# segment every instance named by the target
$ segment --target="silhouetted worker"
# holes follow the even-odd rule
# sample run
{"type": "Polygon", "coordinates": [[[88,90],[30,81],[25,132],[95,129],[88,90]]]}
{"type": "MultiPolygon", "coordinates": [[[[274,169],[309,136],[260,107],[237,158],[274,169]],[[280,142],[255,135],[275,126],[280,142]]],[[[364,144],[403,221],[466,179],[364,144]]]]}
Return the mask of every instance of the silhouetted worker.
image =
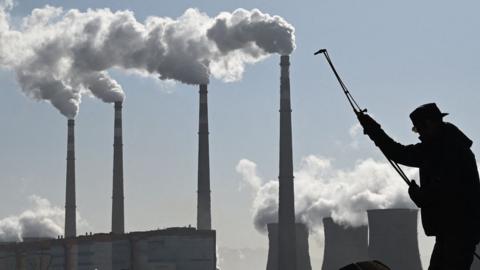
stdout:
{"type": "Polygon", "coordinates": [[[426,236],[436,236],[435,245],[431,256],[429,270],[468,270],[472,264],[475,248],[480,239],[480,184],[475,157],[470,148],[473,142],[454,125],[443,121],[443,117],[447,115],[439,110],[435,103],[421,105],[410,114],[413,125],[412,131],[419,133],[420,143],[409,145],[403,145],[396,142],[387,135],[376,121],[367,114],[361,113],[357,115],[364,131],[384,153],[389,158],[394,161],[407,166],[419,168],[420,187],[413,180],[408,192],[412,200],[421,210],[422,223],[426,236]]]}

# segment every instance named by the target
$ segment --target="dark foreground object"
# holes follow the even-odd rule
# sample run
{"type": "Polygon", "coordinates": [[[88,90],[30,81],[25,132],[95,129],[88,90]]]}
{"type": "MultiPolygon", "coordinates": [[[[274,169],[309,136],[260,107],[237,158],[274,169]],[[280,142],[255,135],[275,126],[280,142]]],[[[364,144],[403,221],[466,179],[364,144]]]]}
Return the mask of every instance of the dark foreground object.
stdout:
{"type": "Polygon", "coordinates": [[[373,261],[371,261],[359,262],[348,265],[338,270],[389,270],[391,269],[379,261],[375,260],[373,261]]]}

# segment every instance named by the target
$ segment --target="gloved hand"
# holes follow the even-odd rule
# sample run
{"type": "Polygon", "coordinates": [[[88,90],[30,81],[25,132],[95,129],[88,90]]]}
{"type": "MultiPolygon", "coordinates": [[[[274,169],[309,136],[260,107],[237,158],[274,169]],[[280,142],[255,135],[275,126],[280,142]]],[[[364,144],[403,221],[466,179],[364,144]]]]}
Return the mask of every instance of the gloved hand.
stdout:
{"type": "Polygon", "coordinates": [[[417,206],[417,207],[421,208],[422,206],[423,195],[421,189],[414,180],[412,180],[408,190],[409,195],[412,200],[417,206]]]}
{"type": "Polygon", "coordinates": [[[366,134],[370,136],[377,131],[381,129],[381,127],[372,117],[365,113],[361,112],[360,111],[357,115],[357,117],[360,123],[364,130],[364,134],[366,134]]]}

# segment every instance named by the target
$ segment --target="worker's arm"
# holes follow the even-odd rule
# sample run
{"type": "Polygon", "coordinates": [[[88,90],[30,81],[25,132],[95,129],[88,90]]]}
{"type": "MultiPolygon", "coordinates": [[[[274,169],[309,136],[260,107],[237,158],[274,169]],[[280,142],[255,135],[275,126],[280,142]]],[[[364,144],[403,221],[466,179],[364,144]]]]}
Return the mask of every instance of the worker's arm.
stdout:
{"type": "Polygon", "coordinates": [[[396,162],[407,166],[414,167],[420,167],[422,159],[422,148],[421,144],[409,145],[403,145],[395,141],[386,134],[378,123],[371,117],[367,114],[363,113],[360,113],[357,115],[361,125],[364,129],[364,134],[368,135],[372,140],[381,150],[386,156],[388,158],[396,162]]]}

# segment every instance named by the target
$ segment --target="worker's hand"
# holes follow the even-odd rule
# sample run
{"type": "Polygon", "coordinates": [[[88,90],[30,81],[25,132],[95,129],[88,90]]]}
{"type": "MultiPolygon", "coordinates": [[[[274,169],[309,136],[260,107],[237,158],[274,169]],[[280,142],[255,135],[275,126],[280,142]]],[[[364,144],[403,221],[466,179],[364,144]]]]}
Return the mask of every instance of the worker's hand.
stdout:
{"type": "Polygon", "coordinates": [[[357,117],[360,123],[364,130],[364,134],[370,135],[381,128],[380,124],[379,124],[369,115],[363,112],[359,112],[358,114],[357,112],[357,117]]]}
{"type": "Polygon", "coordinates": [[[412,200],[417,206],[417,207],[421,208],[423,195],[421,189],[414,180],[412,180],[409,186],[408,192],[410,197],[412,200]]]}

